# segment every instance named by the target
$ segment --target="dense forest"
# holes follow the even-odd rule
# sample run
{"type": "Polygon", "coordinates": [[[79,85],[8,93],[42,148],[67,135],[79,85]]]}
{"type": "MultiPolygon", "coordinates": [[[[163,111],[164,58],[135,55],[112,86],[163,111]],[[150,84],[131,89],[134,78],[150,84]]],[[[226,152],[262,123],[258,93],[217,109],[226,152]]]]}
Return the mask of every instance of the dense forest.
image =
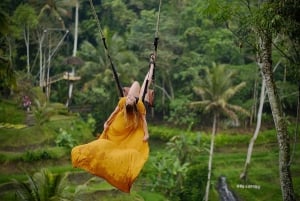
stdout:
{"type": "MultiPolygon", "coordinates": [[[[149,1],[144,3],[137,1],[94,1],[95,6],[110,53],[122,86],[127,86],[134,80],[142,81],[147,71],[149,56],[153,50],[153,40],[157,32],[159,39],[155,79],[155,114],[157,118],[167,120],[176,124],[187,124],[192,121],[198,124],[203,124],[207,123],[202,111],[187,108],[189,102],[200,100],[199,94],[195,93],[195,89],[205,74],[203,69],[215,65],[226,65],[226,71],[234,71],[236,75],[232,77],[232,83],[246,82],[246,86],[230,101],[250,111],[251,115],[242,119],[248,126],[254,119],[259,92],[261,85],[260,62],[258,57],[260,52],[257,34],[259,26],[265,26],[272,31],[273,36],[272,63],[274,71],[274,77],[284,111],[287,115],[296,116],[298,84],[299,77],[298,58],[298,24],[296,12],[287,13],[289,2],[284,5],[266,4],[258,5],[254,2],[237,2],[230,4],[224,1],[219,4],[215,2],[171,1],[162,2],[160,17],[158,27],[157,22],[159,1],[149,1]],[[267,15],[270,10],[274,11],[267,15]]],[[[71,105],[81,106],[86,105],[93,107],[95,116],[99,121],[103,120],[112,109],[113,104],[107,104],[117,100],[118,92],[97,24],[88,1],[2,1],[1,6],[1,95],[8,95],[23,87],[23,92],[29,94],[33,86],[39,86],[47,91],[44,82],[62,73],[74,71],[81,79],[74,82],[71,105]],[[84,62],[78,64],[67,63],[71,56],[75,56],[84,62]],[[79,6],[78,24],[76,24],[76,5],[79,6]]],[[[51,89],[47,94],[50,101],[66,103],[68,98],[69,83],[64,80],[51,84],[51,89]]],[[[264,111],[270,114],[270,109],[267,103],[264,111]]]]}
{"type": "Polygon", "coordinates": [[[13,98],[22,104],[22,98],[28,97],[33,105],[48,102],[65,104],[69,111],[77,111],[86,119],[89,113],[96,119],[95,134],[102,130],[104,121],[114,109],[119,97],[117,85],[112,68],[112,63],[115,68],[122,87],[128,86],[135,80],[142,82],[149,67],[149,56],[154,50],[154,38],[159,37],[155,69],[155,79],[151,87],[155,92],[154,107],[149,108],[148,117],[150,124],[170,125],[185,128],[192,125],[193,129],[209,129],[213,126],[213,134],[217,131],[217,127],[225,129],[234,128],[249,130],[255,127],[260,120],[265,128],[275,128],[279,145],[280,179],[284,200],[296,200],[290,179],[289,160],[290,145],[287,124],[293,124],[299,120],[300,62],[300,19],[299,14],[300,2],[291,0],[258,1],[176,0],[161,1],[157,0],[140,1],[136,0],[44,0],[2,0],[0,4],[0,87],[1,99],[13,98]],[[97,24],[90,2],[92,2],[100,24],[97,24]],[[46,98],[40,98],[38,91],[43,92],[46,98]],[[107,46],[106,50],[103,40],[107,46]]]}

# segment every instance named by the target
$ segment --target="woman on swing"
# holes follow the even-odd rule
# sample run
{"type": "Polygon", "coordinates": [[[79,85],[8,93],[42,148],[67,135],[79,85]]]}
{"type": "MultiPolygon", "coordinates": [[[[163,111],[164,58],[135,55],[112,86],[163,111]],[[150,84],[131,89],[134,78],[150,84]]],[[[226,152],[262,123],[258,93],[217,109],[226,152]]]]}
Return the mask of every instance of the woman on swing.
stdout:
{"type": "MultiPolygon", "coordinates": [[[[73,166],[81,168],[91,173],[104,179],[123,192],[130,192],[131,187],[144,165],[148,158],[149,152],[148,140],[149,136],[146,119],[146,110],[143,102],[142,102],[144,91],[145,89],[147,93],[152,77],[154,68],[154,64],[152,62],[141,88],[137,81],[134,81],[125,97],[120,98],[118,104],[107,120],[104,124],[104,130],[98,139],[87,144],[77,146],[72,149],[71,157],[73,166]]],[[[146,93],[145,101],[148,101],[148,96],[146,93]]],[[[153,54],[151,58],[153,60],[153,54]]]]}

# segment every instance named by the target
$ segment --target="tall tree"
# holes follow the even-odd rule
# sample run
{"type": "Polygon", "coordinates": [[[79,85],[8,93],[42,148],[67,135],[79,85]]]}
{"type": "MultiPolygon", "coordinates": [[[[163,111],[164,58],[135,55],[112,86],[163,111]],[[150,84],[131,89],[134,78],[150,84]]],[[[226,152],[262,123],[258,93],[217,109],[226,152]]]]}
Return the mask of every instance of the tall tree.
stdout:
{"type": "MultiPolygon", "coordinates": [[[[257,57],[257,62],[262,64],[261,69],[266,86],[266,90],[271,108],[277,134],[277,138],[279,149],[279,164],[280,182],[283,200],[288,201],[294,201],[295,197],[290,168],[290,145],[286,122],[281,101],[279,95],[272,68],[272,55],[273,51],[272,46],[277,47],[273,39],[274,37],[281,38],[278,31],[282,28],[285,30],[284,34],[288,33],[287,29],[283,28],[286,24],[286,19],[281,16],[280,12],[285,13],[288,19],[296,13],[297,8],[299,8],[299,3],[294,4],[296,1],[289,1],[287,2],[279,0],[272,0],[262,1],[257,4],[257,2],[247,1],[243,4],[235,3],[230,5],[223,2],[218,3],[214,0],[211,0],[208,7],[210,11],[214,11],[216,18],[225,22],[231,30],[236,33],[238,37],[244,44],[252,46],[258,56],[257,57]],[[287,4],[289,9],[285,9],[279,10],[287,4]],[[290,5],[298,5],[294,7],[290,5]]],[[[293,26],[299,27],[294,19],[287,22],[294,22],[293,26]]],[[[278,50],[282,53],[284,53],[277,48],[275,49],[278,50]]],[[[283,55],[288,56],[288,54],[283,55]]]]}
{"type": "Polygon", "coordinates": [[[9,95],[11,87],[16,84],[15,75],[12,64],[12,49],[10,44],[9,39],[7,36],[11,31],[11,29],[9,25],[9,21],[8,14],[6,13],[1,4],[0,15],[0,28],[1,26],[0,35],[0,86],[0,91],[2,95],[9,95]]]}
{"type": "Polygon", "coordinates": [[[26,57],[27,62],[27,66],[26,67],[28,76],[30,73],[30,31],[37,26],[38,22],[37,16],[34,9],[28,4],[22,4],[18,6],[14,13],[13,19],[16,26],[21,27],[22,27],[22,32],[26,47],[26,51],[27,59],[26,57]]]}
{"type": "MultiPolygon", "coordinates": [[[[39,71],[40,79],[40,85],[41,87],[45,85],[45,83],[49,84],[49,75],[51,64],[51,59],[57,46],[53,50],[52,47],[54,43],[52,40],[55,38],[60,38],[61,33],[65,32],[64,38],[68,32],[66,29],[65,20],[64,22],[65,17],[71,17],[69,9],[72,2],[65,0],[45,0],[43,1],[38,1],[33,4],[39,12],[38,19],[39,21],[40,33],[38,33],[39,46],[40,60],[40,73],[39,71]],[[43,42],[44,44],[48,36],[48,47],[43,47],[43,42]],[[46,53],[48,50],[48,59],[46,59],[46,53]],[[54,33],[56,36],[52,37],[54,33]],[[47,77],[45,80],[46,74],[47,72],[47,77]],[[43,53],[43,48],[45,49],[43,53]]],[[[56,41],[58,45],[60,42],[56,41]]]]}
{"type": "MultiPolygon", "coordinates": [[[[79,14],[79,0],[75,0],[71,3],[73,3],[75,7],[75,14],[74,37],[73,50],[72,57],[76,57],[77,53],[78,39],[78,32],[79,14]]],[[[71,100],[73,88],[73,81],[70,81],[69,87],[68,96],[66,104],[67,108],[69,105],[71,100]]],[[[73,65],[72,70],[72,72],[71,72],[74,77],[75,75],[75,68],[73,65]]]]}
{"type": "Polygon", "coordinates": [[[283,200],[288,201],[296,201],[296,198],[294,192],[291,173],[290,166],[290,152],[289,135],[287,129],[287,125],[281,102],[279,96],[273,75],[272,68],[272,33],[268,30],[265,29],[264,31],[259,33],[262,42],[260,47],[262,58],[262,71],[264,79],[266,83],[266,88],[275,126],[277,133],[277,139],[279,147],[279,168],[281,188],[282,192],[283,200]]]}
{"type": "Polygon", "coordinates": [[[282,196],[283,200],[288,201],[295,201],[296,199],[293,187],[292,177],[290,167],[290,142],[289,135],[287,129],[287,124],[285,116],[283,111],[283,107],[280,99],[277,86],[275,80],[273,70],[272,58],[273,35],[276,31],[277,23],[283,23],[284,21],[280,19],[276,12],[276,7],[280,5],[281,2],[265,1],[267,2],[262,3],[260,10],[256,17],[261,20],[256,22],[254,26],[255,33],[258,39],[258,53],[259,53],[262,65],[261,68],[264,80],[266,83],[266,90],[268,95],[269,103],[271,107],[274,122],[277,133],[277,138],[279,149],[279,165],[280,183],[282,192],[282,196]]]}
{"type": "Polygon", "coordinates": [[[70,11],[67,9],[66,8],[68,7],[69,1],[63,0],[45,0],[43,1],[38,1],[37,5],[40,9],[40,11],[38,17],[40,21],[40,23],[43,22],[45,22],[46,28],[49,24],[48,21],[52,21],[52,25],[54,28],[58,28],[59,27],[63,29],[66,29],[64,18],[65,17],[70,17],[70,11]],[[55,24],[58,23],[58,26],[55,24]]]}
{"type": "Polygon", "coordinates": [[[215,136],[217,132],[218,122],[221,115],[225,115],[233,119],[236,123],[238,120],[238,113],[248,114],[248,112],[239,106],[230,104],[229,101],[236,93],[246,85],[246,83],[242,82],[236,85],[233,85],[232,81],[234,74],[234,72],[227,71],[225,65],[216,65],[215,63],[211,69],[205,67],[205,76],[197,79],[199,83],[194,87],[195,93],[201,97],[202,101],[197,101],[190,103],[194,106],[204,107],[204,111],[211,113],[213,116],[213,122],[210,148],[208,166],[208,173],[206,189],[205,197],[205,201],[209,201],[209,194],[211,182],[212,160],[213,160],[214,142],[215,136]]]}

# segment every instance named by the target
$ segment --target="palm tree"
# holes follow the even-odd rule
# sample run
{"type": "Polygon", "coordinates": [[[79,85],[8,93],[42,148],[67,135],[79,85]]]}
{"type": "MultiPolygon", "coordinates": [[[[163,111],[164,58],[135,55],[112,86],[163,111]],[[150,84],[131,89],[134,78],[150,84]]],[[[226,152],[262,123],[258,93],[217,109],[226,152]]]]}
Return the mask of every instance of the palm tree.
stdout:
{"type": "Polygon", "coordinates": [[[210,185],[213,153],[214,145],[214,141],[217,130],[218,121],[221,114],[225,115],[238,122],[238,117],[237,113],[241,113],[248,114],[248,112],[239,106],[230,104],[229,101],[232,96],[236,94],[239,90],[245,86],[245,81],[237,85],[233,86],[232,82],[232,78],[235,72],[226,70],[225,66],[213,64],[211,69],[205,67],[205,77],[199,79],[199,83],[194,89],[195,93],[203,99],[201,101],[197,101],[190,103],[194,106],[199,106],[204,107],[204,110],[213,114],[213,124],[211,141],[210,148],[208,167],[208,177],[207,181],[205,197],[205,201],[208,201],[210,185]]]}
{"type": "MultiPolygon", "coordinates": [[[[74,0],[70,2],[70,3],[75,6],[75,18],[74,35],[74,41],[72,57],[76,57],[77,52],[78,36],[78,30],[79,12],[79,0],[74,0]]],[[[69,87],[68,96],[66,104],[67,108],[69,105],[71,100],[73,88],[73,82],[70,82],[69,87]]],[[[75,76],[75,68],[73,65],[72,70],[72,75],[75,76]]]]}
{"type": "MultiPolygon", "coordinates": [[[[55,51],[51,49],[54,43],[53,40],[59,44],[60,44],[66,35],[69,31],[66,29],[64,20],[62,19],[65,17],[71,17],[70,13],[71,7],[70,2],[66,0],[46,0],[42,1],[38,1],[33,4],[39,12],[38,18],[41,31],[38,37],[39,42],[40,64],[40,86],[42,87],[45,81],[48,82],[49,80],[49,75],[51,63],[51,58],[55,51]],[[44,42],[47,36],[48,37],[49,45],[44,52],[42,51],[44,42]],[[65,32],[60,42],[54,38],[61,38],[61,33],[65,32]],[[49,55],[47,62],[45,57],[46,53],[47,49],[49,55]],[[45,80],[46,73],[47,69],[47,77],[45,80]]],[[[55,49],[59,46],[58,44],[55,49]]]]}
{"type": "Polygon", "coordinates": [[[15,181],[18,188],[16,192],[16,197],[17,195],[18,200],[22,200],[43,201],[55,200],[60,201],[64,200],[65,201],[70,200],[70,195],[67,194],[66,187],[67,189],[66,180],[66,174],[65,176],[58,174],[54,174],[49,171],[46,169],[42,169],[41,171],[36,173],[32,176],[28,176],[28,181],[25,182],[15,181]]]}
{"type": "Polygon", "coordinates": [[[38,17],[39,19],[45,21],[49,26],[49,18],[51,19],[52,16],[53,23],[57,22],[59,23],[61,28],[65,30],[66,29],[63,17],[70,17],[70,11],[67,9],[65,9],[70,7],[67,3],[67,1],[61,0],[47,0],[38,3],[40,8],[40,12],[38,17]]]}

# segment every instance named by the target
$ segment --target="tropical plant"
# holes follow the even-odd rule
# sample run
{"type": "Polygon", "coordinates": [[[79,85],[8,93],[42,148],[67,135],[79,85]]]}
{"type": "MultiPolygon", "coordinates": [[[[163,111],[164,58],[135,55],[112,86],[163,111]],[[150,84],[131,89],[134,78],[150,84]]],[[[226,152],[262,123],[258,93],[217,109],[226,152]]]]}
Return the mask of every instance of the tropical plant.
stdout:
{"type": "MultiPolygon", "coordinates": [[[[179,160],[180,164],[190,163],[193,161],[195,154],[200,152],[200,149],[198,145],[200,144],[200,140],[201,136],[198,132],[196,135],[186,132],[188,133],[182,133],[179,135],[173,136],[167,143],[167,147],[170,152],[176,154],[176,155],[179,160]]],[[[193,124],[190,124],[190,129],[192,125],[193,124]]]]}
{"type": "Polygon", "coordinates": [[[180,164],[182,163],[180,161],[174,153],[171,153],[167,152],[165,153],[156,153],[156,154],[151,160],[151,165],[154,173],[150,173],[150,178],[152,186],[152,189],[163,193],[174,200],[178,200],[178,195],[179,195],[183,180],[185,177],[185,175],[188,170],[189,163],[180,164]]]}
{"type": "Polygon", "coordinates": [[[49,26],[49,21],[52,21],[52,25],[55,25],[55,23],[58,23],[62,29],[66,29],[65,23],[63,17],[70,17],[70,13],[68,9],[65,8],[67,7],[71,7],[67,5],[71,2],[68,1],[60,0],[48,0],[44,1],[40,1],[37,3],[36,3],[40,10],[38,17],[38,18],[42,23],[46,23],[46,27],[45,25],[46,28],[48,23],[49,26]]]}
{"type": "Polygon", "coordinates": [[[41,171],[36,173],[32,175],[27,175],[27,181],[20,181],[14,180],[17,187],[16,196],[17,200],[24,201],[66,201],[71,200],[67,190],[67,185],[66,181],[67,181],[66,175],[56,174],[51,173],[48,169],[41,169],[41,171]]]}
{"type": "MultiPolygon", "coordinates": [[[[189,167],[192,162],[195,158],[192,156],[196,156],[200,151],[199,147],[200,139],[200,135],[195,135],[188,133],[182,133],[171,138],[167,144],[165,149],[168,150],[163,154],[158,152],[152,159],[152,163],[153,173],[149,175],[153,185],[152,188],[161,192],[172,198],[172,200],[178,200],[182,192],[183,187],[189,167]]],[[[188,130],[190,129],[191,125],[188,130]]]]}
{"type": "Polygon", "coordinates": [[[55,112],[54,109],[48,106],[47,102],[42,103],[37,99],[35,99],[35,105],[33,109],[35,119],[38,125],[41,125],[50,120],[50,118],[54,113],[55,112]]]}
{"type": "Polygon", "coordinates": [[[76,142],[72,135],[65,130],[61,128],[59,130],[59,134],[57,136],[55,140],[56,145],[60,147],[65,147],[69,149],[73,148],[76,142]]]}
{"type": "Polygon", "coordinates": [[[194,164],[189,167],[183,182],[182,191],[180,195],[180,201],[197,201],[202,200],[202,199],[205,194],[205,187],[206,183],[205,181],[207,174],[207,169],[204,164],[194,164]]]}
{"type": "Polygon", "coordinates": [[[208,201],[209,197],[209,192],[211,179],[212,163],[213,154],[214,146],[214,141],[217,129],[218,122],[221,114],[231,118],[238,124],[238,113],[248,114],[248,112],[239,106],[230,104],[229,101],[240,89],[244,87],[246,83],[242,82],[237,85],[233,85],[232,80],[234,75],[234,71],[227,71],[225,65],[218,65],[214,63],[211,69],[205,67],[205,74],[203,77],[196,79],[196,84],[194,88],[196,94],[200,96],[202,100],[193,102],[190,103],[194,107],[196,106],[204,108],[204,111],[212,113],[213,117],[213,123],[211,140],[209,156],[207,184],[206,187],[205,200],[208,201]]]}

